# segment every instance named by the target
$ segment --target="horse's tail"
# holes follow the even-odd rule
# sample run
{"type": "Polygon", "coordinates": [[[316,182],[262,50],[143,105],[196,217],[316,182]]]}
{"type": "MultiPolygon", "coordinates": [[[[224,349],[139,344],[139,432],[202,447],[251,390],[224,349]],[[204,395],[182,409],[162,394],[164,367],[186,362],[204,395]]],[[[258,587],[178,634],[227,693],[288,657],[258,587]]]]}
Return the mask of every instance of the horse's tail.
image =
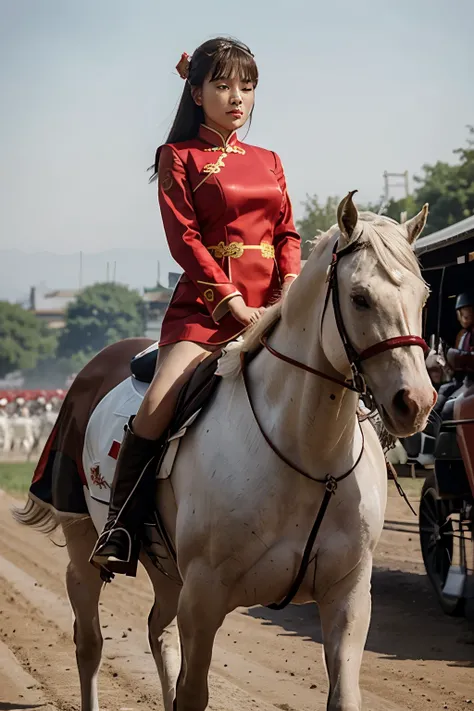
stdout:
{"type": "Polygon", "coordinates": [[[32,497],[30,494],[24,507],[13,507],[11,513],[15,521],[23,525],[32,527],[40,531],[45,534],[51,533],[57,529],[61,522],[50,507],[32,497]]]}

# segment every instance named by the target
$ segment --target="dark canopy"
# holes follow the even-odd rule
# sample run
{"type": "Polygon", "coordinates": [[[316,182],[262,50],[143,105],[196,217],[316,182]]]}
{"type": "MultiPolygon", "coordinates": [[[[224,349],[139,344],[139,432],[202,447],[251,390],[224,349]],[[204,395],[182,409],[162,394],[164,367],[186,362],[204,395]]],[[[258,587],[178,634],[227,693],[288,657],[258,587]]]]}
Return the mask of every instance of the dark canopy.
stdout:
{"type": "Polygon", "coordinates": [[[424,278],[430,286],[432,292],[426,307],[424,317],[424,335],[427,339],[434,335],[442,338],[448,345],[452,345],[460,328],[456,318],[455,305],[457,294],[474,288],[474,215],[460,222],[418,240],[415,250],[421,264],[424,278]]]}

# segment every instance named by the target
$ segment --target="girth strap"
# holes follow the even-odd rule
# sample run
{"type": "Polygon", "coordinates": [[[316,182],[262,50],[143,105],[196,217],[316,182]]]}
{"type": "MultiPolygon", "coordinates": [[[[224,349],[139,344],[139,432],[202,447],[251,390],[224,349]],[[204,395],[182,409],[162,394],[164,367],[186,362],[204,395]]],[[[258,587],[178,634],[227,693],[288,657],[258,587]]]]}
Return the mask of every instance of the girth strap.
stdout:
{"type": "Polygon", "coordinates": [[[315,542],[331,498],[335,491],[327,485],[323,499],[309,537],[305,547],[299,570],[291,586],[289,591],[283,600],[279,603],[274,603],[267,606],[270,610],[281,610],[291,603],[295,596],[298,592],[306,574],[310,561],[311,552],[315,542]]]}

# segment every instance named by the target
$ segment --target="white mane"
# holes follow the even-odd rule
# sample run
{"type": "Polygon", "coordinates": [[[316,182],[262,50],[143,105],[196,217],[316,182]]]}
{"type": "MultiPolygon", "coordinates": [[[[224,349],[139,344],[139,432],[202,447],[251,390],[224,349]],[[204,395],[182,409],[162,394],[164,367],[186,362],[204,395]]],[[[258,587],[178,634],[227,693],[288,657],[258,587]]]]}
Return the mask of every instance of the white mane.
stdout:
{"type": "MultiPolygon", "coordinates": [[[[421,278],[419,264],[402,225],[391,218],[370,212],[360,212],[352,241],[361,241],[372,248],[380,265],[386,272],[390,280],[396,284],[400,284],[403,276],[400,267],[405,269],[421,278]]],[[[284,298],[268,308],[256,324],[248,329],[242,338],[226,346],[220,359],[217,374],[223,377],[235,377],[239,374],[241,366],[241,354],[254,351],[259,345],[261,336],[280,318],[284,298]]],[[[334,224],[326,233],[322,232],[311,241],[313,249],[324,240],[328,240],[340,234],[338,225],[334,224]]]]}
{"type": "Polygon", "coordinates": [[[400,285],[402,278],[401,267],[420,277],[420,267],[414,251],[408,241],[404,227],[391,218],[370,212],[361,212],[359,216],[359,221],[356,228],[357,232],[356,240],[360,239],[364,242],[368,243],[373,250],[380,265],[395,284],[400,285]]]}
{"type": "Polygon", "coordinates": [[[279,320],[281,314],[283,299],[280,300],[268,308],[260,318],[257,323],[248,329],[244,336],[240,340],[229,343],[224,349],[223,354],[219,360],[218,367],[216,374],[225,377],[235,377],[240,373],[241,367],[241,354],[254,351],[259,346],[260,338],[275,322],[279,320]]]}

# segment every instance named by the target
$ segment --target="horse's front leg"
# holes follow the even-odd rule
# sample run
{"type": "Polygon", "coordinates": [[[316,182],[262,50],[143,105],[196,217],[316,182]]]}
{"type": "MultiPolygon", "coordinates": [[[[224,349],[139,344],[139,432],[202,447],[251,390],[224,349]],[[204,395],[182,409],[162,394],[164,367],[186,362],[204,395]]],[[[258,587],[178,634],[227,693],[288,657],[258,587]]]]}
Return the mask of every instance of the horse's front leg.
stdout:
{"type": "Polygon", "coordinates": [[[330,687],[327,711],[361,711],[361,700],[359,682],[360,668],[370,621],[371,606],[370,583],[372,568],[372,560],[371,556],[362,562],[344,578],[329,589],[322,599],[318,601],[322,626],[325,658],[330,687]]]}
{"type": "Polygon", "coordinates": [[[201,561],[196,561],[187,569],[178,605],[178,625],[182,650],[181,669],[178,681],[174,711],[205,711],[208,703],[208,675],[215,636],[223,621],[227,612],[227,592],[215,572],[204,566],[201,561]]]}

